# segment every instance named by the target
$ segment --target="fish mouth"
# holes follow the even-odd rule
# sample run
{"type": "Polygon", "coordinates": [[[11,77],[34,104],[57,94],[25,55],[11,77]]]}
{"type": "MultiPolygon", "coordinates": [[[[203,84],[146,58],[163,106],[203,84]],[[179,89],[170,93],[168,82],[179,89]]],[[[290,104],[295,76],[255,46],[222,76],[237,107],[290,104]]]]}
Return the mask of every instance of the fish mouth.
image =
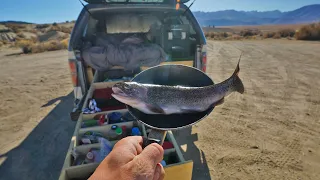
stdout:
{"type": "Polygon", "coordinates": [[[117,100],[125,104],[129,105],[133,105],[138,103],[138,101],[136,99],[131,97],[122,91],[120,88],[116,87],[112,87],[112,89],[114,93],[111,94],[113,98],[114,97],[117,100]]]}
{"type": "Polygon", "coordinates": [[[126,97],[130,97],[119,88],[117,87],[112,87],[113,94],[112,93],[112,97],[114,95],[119,96],[126,97]]]}

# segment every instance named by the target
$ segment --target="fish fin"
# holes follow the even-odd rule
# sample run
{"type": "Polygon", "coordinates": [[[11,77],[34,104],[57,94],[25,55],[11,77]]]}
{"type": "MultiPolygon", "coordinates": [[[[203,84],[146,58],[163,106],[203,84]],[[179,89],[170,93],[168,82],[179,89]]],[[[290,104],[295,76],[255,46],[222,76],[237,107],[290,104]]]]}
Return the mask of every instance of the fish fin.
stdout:
{"type": "Polygon", "coordinates": [[[237,66],[232,76],[233,80],[233,86],[234,90],[242,94],[244,93],[244,86],[241,80],[238,75],[240,71],[240,67],[239,66],[242,54],[241,52],[237,66]]]}
{"type": "Polygon", "coordinates": [[[242,55],[242,53],[241,53],[239,58],[237,66],[233,74],[234,75],[238,76],[238,75],[240,71],[240,67],[239,66],[242,55]]]}
{"type": "Polygon", "coordinates": [[[218,101],[212,104],[214,105],[211,106],[218,106],[224,103],[224,97],[218,101]]]}
{"type": "Polygon", "coordinates": [[[233,80],[233,86],[234,90],[242,94],[244,93],[244,86],[241,80],[238,76],[235,76],[233,80]]]}
{"type": "Polygon", "coordinates": [[[155,104],[146,104],[146,106],[149,110],[149,111],[159,114],[165,114],[165,111],[159,106],[155,104]]]}

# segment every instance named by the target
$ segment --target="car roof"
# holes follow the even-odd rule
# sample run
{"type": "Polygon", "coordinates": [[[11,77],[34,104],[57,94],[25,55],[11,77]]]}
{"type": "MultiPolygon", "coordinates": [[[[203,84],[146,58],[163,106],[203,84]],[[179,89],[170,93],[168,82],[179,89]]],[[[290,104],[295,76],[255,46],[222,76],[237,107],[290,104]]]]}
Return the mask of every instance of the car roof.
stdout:
{"type": "MultiPolygon", "coordinates": [[[[167,4],[87,4],[85,7],[92,13],[98,12],[101,11],[117,11],[120,9],[122,9],[126,11],[131,11],[129,10],[136,11],[138,10],[142,12],[144,11],[161,10],[176,10],[175,6],[167,4]]],[[[181,4],[179,10],[178,8],[179,11],[188,9],[187,5],[181,4]]]]}
{"type": "MultiPolygon", "coordinates": [[[[149,3],[156,4],[173,4],[177,3],[177,1],[175,0],[83,0],[90,4],[151,4],[149,3]]],[[[191,0],[180,0],[179,2],[182,3],[186,3],[190,1],[191,0]]]]}

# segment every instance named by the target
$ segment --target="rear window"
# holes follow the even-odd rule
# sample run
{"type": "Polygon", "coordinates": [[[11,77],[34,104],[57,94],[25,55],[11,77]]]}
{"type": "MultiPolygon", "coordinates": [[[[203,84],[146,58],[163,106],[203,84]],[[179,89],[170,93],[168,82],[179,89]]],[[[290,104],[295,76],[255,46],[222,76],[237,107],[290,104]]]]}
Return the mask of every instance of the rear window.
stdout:
{"type": "Polygon", "coordinates": [[[192,25],[185,15],[180,15],[176,13],[172,14],[160,13],[155,13],[149,12],[151,13],[131,13],[107,15],[106,18],[106,32],[111,34],[114,33],[145,33],[156,26],[171,25],[185,25],[189,26],[189,33],[194,34],[196,33],[193,26],[192,25]]]}
{"type": "Polygon", "coordinates": [[[154,24],[160,24],[160,20],[155,16],[151,14],[145,14],[130,13],[126,14],[119,14],[107,16],[106,21],[106,31],[108,34],[117,33],[145,33],[149,31],[150,27],[154,24]]]}
{"type": "Polygon", "coordinates": [[[195,28],[188,18],[187,14],[180,11],[172,10],[174,11],[165,11],[139,12],[105,13],[94,14],[90,19],[85,30],[84,36],[95,38],[98,36],[109,36],[125,38],[136,34],[141,37],[143,42],[157,44],[162,47],[172,60],[193,60],[195,56],[196,48],[200,38],[200,35],[196,33],[195,28]]]}

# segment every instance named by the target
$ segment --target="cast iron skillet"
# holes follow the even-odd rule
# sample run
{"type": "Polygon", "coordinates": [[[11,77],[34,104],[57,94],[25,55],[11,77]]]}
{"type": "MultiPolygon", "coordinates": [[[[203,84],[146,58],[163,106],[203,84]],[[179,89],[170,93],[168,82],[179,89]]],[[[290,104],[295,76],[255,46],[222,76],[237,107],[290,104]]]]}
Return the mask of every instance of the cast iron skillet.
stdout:
{"type": "MultiPolygon", "coordinates": [[[[204,86],[213,85],[214,83],[209,76],[208,76],[203,72],[195,68],[187,66],[181,65],[160,65],[148,69],[141,72],[132,79],[133,83],[134,82],[149,84],[153,84],[174,86],[176,85],[192,87],[200,87],[204,86]]],[[[142,112],[127,105],[127,107],[132,116],[145,125],[152,129],[144,143],[145,146],[153,142],[156,142],[162,145],[163,141],[168,130],[174,130],[187,127],[192,125],[198,122],[204,118],[212,112],[213,108],[211,108],[203,112],[195,113],[182,114],[162,115],[154,115],[146,114],[142,112]]]]}

